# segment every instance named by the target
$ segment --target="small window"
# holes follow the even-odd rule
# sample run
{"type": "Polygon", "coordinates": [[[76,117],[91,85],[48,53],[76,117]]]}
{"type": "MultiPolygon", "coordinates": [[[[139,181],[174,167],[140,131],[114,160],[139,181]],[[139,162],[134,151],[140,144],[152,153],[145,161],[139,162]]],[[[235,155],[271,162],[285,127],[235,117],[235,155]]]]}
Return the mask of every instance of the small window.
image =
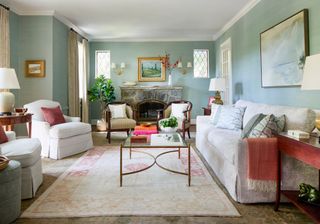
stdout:
{"type": "Polygon", "coordinates": [[[193,56],[194,60],[194,77],[197,78],[208,78],[209,76],[209,50],[207,49],[195,49],[194,52],[193,56]]]}
{"type": "Polygon", "coordinates": [[[110,78],[110,51],[104,50],[99,50],[95,52],[95,77],[97,77],[101,75],[103,75],[107,78],[110,78]]]}

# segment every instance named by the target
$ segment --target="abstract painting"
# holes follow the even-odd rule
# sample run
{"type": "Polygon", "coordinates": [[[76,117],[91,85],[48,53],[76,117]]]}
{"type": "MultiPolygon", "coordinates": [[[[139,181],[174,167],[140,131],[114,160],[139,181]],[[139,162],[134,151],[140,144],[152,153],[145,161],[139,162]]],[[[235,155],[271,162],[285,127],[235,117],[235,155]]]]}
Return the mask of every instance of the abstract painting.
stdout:
{"type": "Polygon", "coordinates": [[[161,62],[161,57],[139,57],[138,60],[138,81],[143,82],[154,82],[165,81],[165,77],[166,71],[165,67],[161,62]]]}
{"type": "Polygon", "coordinates": [[[309,54],[308,27],[308,10],[305,9],[288,18],[282,22],[268,29],[260,34],[260,47],[262,87],[276,87],[297,86],[301,85],[303,73],[303,70],[305,59],[309,54]]]}

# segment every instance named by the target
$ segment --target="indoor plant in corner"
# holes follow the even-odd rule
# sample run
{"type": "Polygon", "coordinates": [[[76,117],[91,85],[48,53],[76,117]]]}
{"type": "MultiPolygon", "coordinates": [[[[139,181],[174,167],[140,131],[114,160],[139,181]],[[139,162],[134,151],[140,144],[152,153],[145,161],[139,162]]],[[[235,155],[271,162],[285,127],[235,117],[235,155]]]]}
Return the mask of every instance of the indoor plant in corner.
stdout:
{"type": "Polygon", "coordinates": [[[177,131],[178,123],[177,118],[173,116],[171,117],[166,119],[162,119],[160,122],[160,127],[161,131],[166,132],[175,132],[177,131]]]}
{"type": "Polygon", "coordinates": [[[105,109],[107,104],[114,101],[115,97],[114,88],[112,84],[112,80],[110,79],[105,78],[105,76],[101,75],[95,79],[95,83],[93,85],[88,91],[89,102],[93,102],[98,101],[100,104],[101,119],[97,121],[97,129],[102,131],[107,129],[106,128],[106,124],[104,112],[105,109]]]}

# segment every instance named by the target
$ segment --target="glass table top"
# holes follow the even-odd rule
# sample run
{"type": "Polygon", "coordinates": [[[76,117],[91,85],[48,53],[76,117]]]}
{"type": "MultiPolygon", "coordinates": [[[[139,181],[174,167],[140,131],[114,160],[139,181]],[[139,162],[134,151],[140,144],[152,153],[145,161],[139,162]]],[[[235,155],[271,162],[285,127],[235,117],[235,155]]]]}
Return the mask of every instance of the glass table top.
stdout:
{"type": "Polygon", "coordinates": [[[146,136],[137,136],[130,134],[123,144],[123,147],[136,147],[134,148],[141,147],[187,147],[188,145],[182,137],[180,133],[176,132],[174,133],[163,133],[153,134],[146,136]]]}

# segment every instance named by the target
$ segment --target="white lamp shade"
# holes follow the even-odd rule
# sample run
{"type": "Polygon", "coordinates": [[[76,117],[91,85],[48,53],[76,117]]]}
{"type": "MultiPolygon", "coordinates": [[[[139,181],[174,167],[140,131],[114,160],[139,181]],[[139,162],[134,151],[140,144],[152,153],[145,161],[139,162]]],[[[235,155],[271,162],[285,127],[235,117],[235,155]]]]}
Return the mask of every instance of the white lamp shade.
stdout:
{"type": "Polygon", "coordinates": [[[121,68],[125,68],[126,66],[124,62],[122,62],[120,66],[121,68]]]}
{"type": "Polygon", "coordinates": [[[111,63],[111,68],[114,69],[116,68],[116,64],[115,63],[111,63]]]}
{"type": "Polygon", "coordinates": [[[301,89],[304,90],[320,90],[320,54],[316,54],[318,55],[307,56],[304,68],[303,79],[301,89]]]}
{"type": "Polygon", "coordinates": [[[11,68],[0,68],[0,89],[20,89],[20,87],[15,70],[11,68]]]}
{"type": "Polygon", "coordinates": [[[223,78],[214,78],[210,80],[209,91],[225,91],[225,79],[223,78]]]}
{"type": "Polygon", "coordinates": [[[182,68],[183,66],[182,67],[182,63],[183,62],[179,61],[177,66],[178,68],[182,68]]]}
{"type": "Polygon", "coordinates": [[[192,68],[192,63],[190,62],[187,63],[187,68],[192,68]]]}

